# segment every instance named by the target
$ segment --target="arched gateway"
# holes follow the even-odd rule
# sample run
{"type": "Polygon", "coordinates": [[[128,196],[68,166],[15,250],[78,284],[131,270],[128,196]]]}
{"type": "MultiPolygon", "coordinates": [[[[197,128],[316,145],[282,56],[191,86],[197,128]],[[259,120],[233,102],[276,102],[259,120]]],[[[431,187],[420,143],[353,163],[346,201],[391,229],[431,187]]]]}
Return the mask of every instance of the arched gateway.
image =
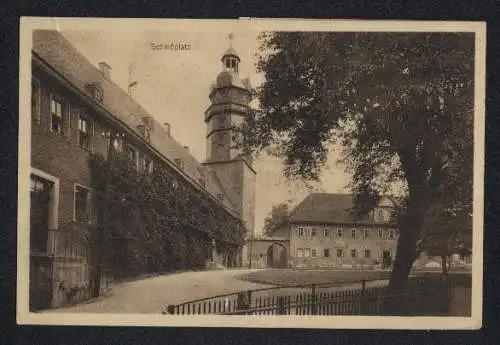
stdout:
{"type": "Polygon", "coordinates": [[[248,255],[251,259],[250,266],[254,268],[287,268],[289,265],[290,254],[289,244],[289,240],[285,238],[271,237],[264,237],[262,236],[248,241],[247,245],[248,255]]]}
{"type": "Polygon", "coordinates": [[[288,265],[288,252],[286,246],[282,243],[277,242],[273,242],[267,249],[267,266],[274,268],[286,268],[288,265]]]}

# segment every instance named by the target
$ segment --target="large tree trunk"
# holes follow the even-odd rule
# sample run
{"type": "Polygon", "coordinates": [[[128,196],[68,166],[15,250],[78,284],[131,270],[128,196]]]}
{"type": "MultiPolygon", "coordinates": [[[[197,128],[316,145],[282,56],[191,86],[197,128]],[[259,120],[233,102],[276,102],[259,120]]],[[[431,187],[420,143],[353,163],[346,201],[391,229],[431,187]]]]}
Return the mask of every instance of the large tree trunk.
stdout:
{"type": "Polygon", "coordinates": [[[397,246],[397,252],[388,288],[388,293],[397,293],[404,289],[413,263],[416,257],[416,246],[418,235],[418,229],[413,226],[412,228],[408,228],[404,231],[401,230],[397,246]]]}
{"type": "Polygon", "coordinates": [[[421,219],[422,217],[416,213],[405,215],[404,219],[400,224],[400,233],[397,245],[397,251],[391,276],[382,307],[384,313],[392,315],[402,315],[406,312],[403,309],[405,306],[398,294],[404,291],[412,266],[417,254],[417,242],[422,222],[421,219]]]}

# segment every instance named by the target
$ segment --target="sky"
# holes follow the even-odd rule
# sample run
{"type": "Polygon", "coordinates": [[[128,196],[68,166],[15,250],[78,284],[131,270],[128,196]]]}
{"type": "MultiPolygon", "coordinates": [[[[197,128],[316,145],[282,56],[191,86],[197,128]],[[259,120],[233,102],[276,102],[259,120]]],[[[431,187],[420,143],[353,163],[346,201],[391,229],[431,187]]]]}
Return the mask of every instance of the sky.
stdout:
{"type": "MultiPolygon", "coordinates": [[[[206,156],[206,125],[204,121],[204,113],[210,103],[208,96],[211,85],[222,68],[221,57],[230,45],[229,32],[214,31],[210,32],[189,32],[138,31],[136,26],[134,31],[123,31],[103,30],[97,31],[71,30],[61,32],[81,53],[97,67],[102,60],[111,66],[111,80],[126,91],[129,80],[139,82],[133,92],[133,97],[160,123],[168,122],[171,127],[171,134],[181,144],[189,147],[191,154],[200,162],[204,161],[206,156]],[[152,45],[171,44],[189,45],[190,49],[182,50],[152,49],[152,45]],[[135,68],[129,77],[129,67],[134,62],[135,68]]],[[[283,174],[283,165],[280,159],[262,154],[254,163],[254,168],[257,172],[255,222],[255,235],[261,234],[265,217],[270,213],[272,206],[285,201],[292,209],[312,191],[337,193],[348,192],[346,188],[350,178],[337,163],[339,157],[338,148],[329,154],[327,166],[321,174],[319,183],[308,183],[298,180],[287,180],[283,174]]],[[[232,46],[237,50],[241,59],[240,68],[240,78],[249,78],[253,87],[258,87],[264,80],[264,76],[256,72],[256,64],[259,45],[258,33],[250,31],[233,32],[232,46]]]]}

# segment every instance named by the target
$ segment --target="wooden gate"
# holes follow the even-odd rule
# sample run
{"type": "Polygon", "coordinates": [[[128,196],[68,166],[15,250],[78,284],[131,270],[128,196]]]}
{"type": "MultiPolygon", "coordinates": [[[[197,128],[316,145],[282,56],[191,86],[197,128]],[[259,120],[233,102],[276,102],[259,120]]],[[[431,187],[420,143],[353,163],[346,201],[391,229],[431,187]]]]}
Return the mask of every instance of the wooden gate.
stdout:
{"type": "Polygon", "coordinates": [[[29,301],[30,311],[35,311],[50,308],[53,296],[53,258],[49,256],[32,254],[30,257],[29,301]]]}

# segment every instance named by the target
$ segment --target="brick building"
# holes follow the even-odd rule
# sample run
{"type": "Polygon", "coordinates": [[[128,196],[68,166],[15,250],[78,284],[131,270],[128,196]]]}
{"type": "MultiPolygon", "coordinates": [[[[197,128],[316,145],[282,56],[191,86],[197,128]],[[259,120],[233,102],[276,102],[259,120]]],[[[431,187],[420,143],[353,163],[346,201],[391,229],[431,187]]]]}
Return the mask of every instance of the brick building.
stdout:
{"type": "MultiPolygon", "coordinates": [[[[79,229],[98,224],[103,210],[93,207],[93,202],[100,194],[93,190],[89,165],[90,154],[101,154],[106,157],[110,143],[109,132],[119,132],[124,134],[123,138],[113,138],[112,146],[119,151],[126,151],[138,170],[151,172],[157,165],[167,169],[193,189],[206,194],[214,207],[222,207],[228,216],[238,219],[250,233],[253,229],[255,174],[250,160],[239,152],[235,141],[242,138],[236,125],[247,115],[250,96],[248,80],[241,81],[238,76],[239,55],[231,48],[222,57],[223,68],[209,94],[212,104],[204,116],[207,127],[207,161],[203,163],[197,161],[190,153],[188,148],[181,145],[174,139],[168,124],[161,124],[113,81],[110,66],[102,61],[97,68],[88,60],[59,32],[46,30],[33,31],[31,98],[31,180],[30,233],[30,302],[32,309],[55,307],[88,298],[91,268],[88,259],[89,249],[77,234],[79,229]]],[[[215,239],[210,240],[212,247],[207,250],[207,260],[211,263],[223,265],[241,265],[243,260],[241,251],[243,242],[230,244],[223,252],[215,239]]]]}
{"type": "Polygon", "coordinates": [[[390,265],[395,257],[398,233],[395,225],[391,220],[391,215],[394,205],[390,198],[384,197],[372,213],[356,221],[350,211],[353,205],[353,196],[348,194],[337,194],[313,193],[306,197],[291,213],[288,228],[290,236],[290,256],[293,266],[298,268],[305,267],[369,268],[378,265],[383,267],[390,265]]]}

